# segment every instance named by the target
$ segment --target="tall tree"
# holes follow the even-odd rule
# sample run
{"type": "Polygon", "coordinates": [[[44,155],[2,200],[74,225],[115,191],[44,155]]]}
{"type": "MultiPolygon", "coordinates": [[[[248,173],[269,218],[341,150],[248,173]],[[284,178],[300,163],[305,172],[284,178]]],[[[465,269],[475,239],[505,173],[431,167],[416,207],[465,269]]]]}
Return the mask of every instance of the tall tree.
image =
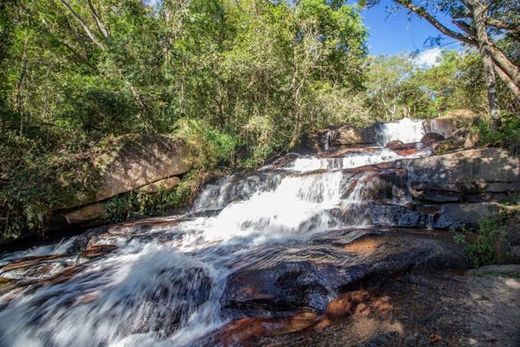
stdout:
{"type": "MultiPolygon", "coordinates": [[[[499,40],[506,37],[518,42],[518,36],[520,32],[520,2],[513,0],[436,0],[432,1],[404,0],[393,0],[394,3],[426,20],[444,35],[479,50],[484,65],[485,77],[488,90],[488,98],[491,117],[498,123],[499,119],[498,105],[496,99],[496,75],[502,80],[516,98],[520,99],[520,68],[517,62],[510,58],[499,46],[499,40]],[[446,16],[451,20],[450,24],[443,23],[439,14],[446,16]]],[[[371,6],[378,4],[381,0],[361,0],[361,4],[371,6]]]]}

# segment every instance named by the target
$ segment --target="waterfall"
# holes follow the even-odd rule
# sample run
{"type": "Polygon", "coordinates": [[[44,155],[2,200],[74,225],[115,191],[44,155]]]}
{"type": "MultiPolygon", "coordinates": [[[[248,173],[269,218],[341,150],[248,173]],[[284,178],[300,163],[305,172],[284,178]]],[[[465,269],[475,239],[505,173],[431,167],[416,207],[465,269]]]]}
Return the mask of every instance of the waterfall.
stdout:
{"type": "MultiPolygon", "coordinates": [[[[308,156],[298,158],[282,168],[261,170],[244,176],[228,176],[206,186],[197,198],[191,214],[167,226],[158,224],[144,231],[136,227],[121,235],[116,233],[100,234],[88,241],[90,245],[111,246],[112,252],[101,257],[89,257],[80,252],[84,236],[74,237],[55,245],[37,247],[31,250],[3,255],[0,259],[0,278],[8,283],[19,283],[11,289],[0,288],[0,346],[91,346],[95,345],[118,346],[187,346],[225,323],[227,319],[221,312],[220,299],[225,289],[227,276],[246,258],[250,259],[270,245],[281,244],[289,246],[297,240],[304,242],[318,233],[337,228],[370,226],[370,220],[366,217],[367,190],[371,183],[371,176],[349,173],[345,169],[396,160],[402,157],[389,149],[378,147],[348,153],[342,157],[330,158],[308,156]],[[35,266],[26,266],[33,261],[35,266]]],[[[382,145],[393,140],[417,142],[423,134],[419,121],[403,120],[382,126],[378,135],[382,145]]]]}
{"type": "Polygon", "coordinates": [[[404,118],[396,122],[393,122],[380,124],[380,129],[377,135],[378,139],[378,143],[383,146],[392,141],[398,140],[404,143],[408,143],[419,142],[426,133],[424,129],[422,120],[413,120],[406,118],[404,118]]]}

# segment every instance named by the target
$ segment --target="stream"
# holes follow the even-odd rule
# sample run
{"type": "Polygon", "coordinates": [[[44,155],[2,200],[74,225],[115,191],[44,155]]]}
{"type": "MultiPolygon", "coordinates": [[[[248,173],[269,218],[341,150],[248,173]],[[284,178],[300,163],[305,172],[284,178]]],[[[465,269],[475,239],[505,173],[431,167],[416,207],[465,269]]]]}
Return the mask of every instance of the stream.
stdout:
{"type": "MultiPolygon", "coordinates": [[[[322,233],[349,228],[370,228],[371,224],[364,211],[371,197],[364,192],[370,185],[370,174],[353,179],[341,170],[398,160],[404,157],[384,146],[390,141],[399,140],[405,143],[419,142],[424,134],[421,121],[404,120],[379,126],[377,146],[344,152],[341,156],[300,156],[281,167],[270,165],[245,176],[233,175],[219,179],[203,188],[189,213],[164,219],[145,227],[129,223],[110,233],[87,232],[52,245],[39,246],[28,250],[4,254],[0,257],[0,281],[4,283],[0,292],[0,346],[190,346],[230,321],[221,306],[228,278],[233,272],[266,256],[266,250],[275,247],[291,248],[295,244],[306,243],[322,233]],[[86,243],[95,244],[88,253],[84,251],[86,243]]],[[[405,203],[409,196],[395,195],[396,202],[405,203]]],[[[428,156],[428,149],[416,152],[412,156],[428,156]]],[[[326,293],[325,298],[333,298],[336,293],[326,293]]]]}

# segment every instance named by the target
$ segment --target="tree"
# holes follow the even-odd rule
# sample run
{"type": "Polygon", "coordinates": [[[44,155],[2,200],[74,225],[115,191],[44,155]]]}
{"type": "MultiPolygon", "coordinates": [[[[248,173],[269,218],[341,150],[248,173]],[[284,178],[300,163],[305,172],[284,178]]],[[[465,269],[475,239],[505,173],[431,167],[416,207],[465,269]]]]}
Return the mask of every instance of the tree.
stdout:
{"type": "MultiPolygon", "coordinates": [[[[464,44],[478,49],[484,65],[485,77],[488,93],[488,99],[490,114],[496,125],[499,123],[499,116],[496,92],[495,75],[499,76],[516,98],[520,98],[520,70],[518,63],[509,58],[505,52],[499,47],[499,40],[506,37],[517,41],[520,30],[519,14],[520,10],[520,4],[514,0],[439,0],[424,2],[408,0],[393,0],[397,5],[406,9],[427,21],[443,34],[464,44]],[[444,24],[440,19],[439,13],[446,15],[451,19],[451,25],[444,24]]],[[[370,6],[377,4],[379,0],[360,1],[370,6]]]]}

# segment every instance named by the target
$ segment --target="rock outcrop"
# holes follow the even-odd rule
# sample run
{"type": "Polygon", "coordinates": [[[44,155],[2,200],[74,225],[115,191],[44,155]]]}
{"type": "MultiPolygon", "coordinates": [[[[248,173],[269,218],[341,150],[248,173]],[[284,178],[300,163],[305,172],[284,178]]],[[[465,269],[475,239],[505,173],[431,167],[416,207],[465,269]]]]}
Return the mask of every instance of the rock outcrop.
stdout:
{"type": "MultiPolygon", "coordinates": [[[[381,288],[372,290],[360,290],[343,295],[332,301],[325,314],[315,318],[303,327],[301,332],[280,336],[281,329],[264,329],[264,337],[255,341],[255,345],[275,347],[296,346],[366,347],[377,346],[518,346],[520,342],[520,313],[518,309],[520,294],[520,265],[503,265],[501,266],[488,266],[462,273],[448,272],[438,272],[431,274],[413,274],[400,277],[381,288]]],[[[294,317],[295,324],[305,322],[301,314],[294,317]]],[[[246,331],[251,340],[254,330],[250,325],[246,331]]]]}
{"type": "Polygon", "coordinates": [[[67,206],[62,211],[58,211],[53,220],[57,222],[49,228],[63,228],[63,223],[75,225],[94,225],[104,221],[106,213],[106,201],[115,196],[132,191],[139,191],[145,193],[154,193],[160,190],[168,191],[174,189],[180,182],[179,176],[187,172],[191,167],[189,149],[179,140],[171,137],[156,135],[128,135],[117,139],[110,145],[106,153],[94,159],[95,166],[99,171],[92,174],[98,176],[98,183],[93,191],[88,194],[78,195],[78,199],[67,206]]]}
{"type": "MultiPolygon", "coordinates": [[[[118,148],[115,154],[111,154],[108,158],[104,157],[97,158],[98,166],[102,166],[100,183],[95,195],[95,199],[88,203],[104,200],[119,194],[131,191],[171,177],[175,183],[173,176],[183,175],[191,168],[189,150],[183,143],[176,139],[164,136],[141,135],[139,136],[128,136],[118,139],[118,148]]],[[[166,184],[171,186],[171,181],[166,184]]]]}
{"type": "Polygon", "coordinates": [[[264,256],[240,263],[232,270],[221,303],[225,313],[233,321],[205,339],[200,344],[237,345],[252,343],[256,337],[286,334],[315,326],[326,319],[342,317],[354,312],[365,296],[356,295],[361,288],[383,283],[389,278],[413,271],[433,271],[443,269],[466,269],[468,264],[461,246],[452,241],[448,233],[409,232],[385,230],[376,231],[360,230],[345,230],[330,232],[319,236],[306,243],[294,244],[289,247],[274,247],[265,250],[264,256]]]}
{"type": "Polygon", "coordinates": [[[390,200],[376,201],[368,209],[373,224],[386,227],[429,227],[439,229],[449,229],[475,225],[481,219],[495,215],[500,211],[496,202],[510,195],[520,193],[520,161],[518,157],[509,155],[506,150],[494,148],[461,151],[447,154],[414,159],[405,159],[397,161],[391,165],[378,165],[368,168],[372,173],[373,184],[368,187],[371,196],[383,197],[389,195],[385,192],[393,191],[392,196],[396,196],[395,192],[401,192],[401,196],[410,196],[408,203],[396,203],[390,200]]]}
{"type": "Polygon", "coordinates": [[[327,307],[330,295],[358,288],[364,285],[373,284],[389,276],[413,270],[433,270],[441,268],[453,268],[462,269],[468,266],[463,249],[452,241],[449,235],[429,233],[370,231],[347,231],[328,233],[313,240],[311,244],[294,245],[289,247],[267,249],[265,256],[250,264],[243,264],[232,274],[227,283],[227,288],[221,303],[230,315],[238,318],[266,316],[280,317],[303,308],[309,308],[319,313],[323,313],[327,307]]]}

